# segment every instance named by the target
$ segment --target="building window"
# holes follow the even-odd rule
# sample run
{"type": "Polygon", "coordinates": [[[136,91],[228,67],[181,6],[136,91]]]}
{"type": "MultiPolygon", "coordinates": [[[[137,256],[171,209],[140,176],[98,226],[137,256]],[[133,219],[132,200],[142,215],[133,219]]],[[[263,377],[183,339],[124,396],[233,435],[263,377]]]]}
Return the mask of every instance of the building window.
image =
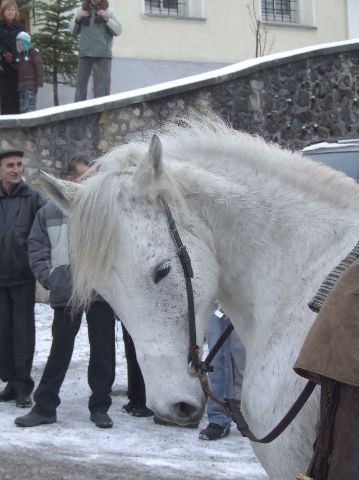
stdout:
{"type": "Polygon", "coordinates": [[[185,0],[145,0],[145,14],[165,16],[179,16],[183,17],[188,16],[187,1],[185,0]]]}
{"type": "Polygon", "coordinates": [[[298,19],[297,10],[297,0],[261,0],[261,12],[263,21],[271,21],[285,23],[297,23],[298,19]]]}

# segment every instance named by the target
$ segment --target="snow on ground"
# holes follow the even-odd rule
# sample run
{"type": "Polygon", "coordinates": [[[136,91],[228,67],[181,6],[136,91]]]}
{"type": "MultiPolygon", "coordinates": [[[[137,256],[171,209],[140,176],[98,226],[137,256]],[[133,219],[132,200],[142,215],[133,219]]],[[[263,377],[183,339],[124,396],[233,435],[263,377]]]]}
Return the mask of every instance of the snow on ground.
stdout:
{"type": "MultiPolygon", "coordinates": [[[[152,418],[134,418],[121,411],[122,405],[127,402],[126,391],[126,369],[121,330],[117,327],[117,340],[116,344],[117,366],[113,403],[109,412],[114,422],[113,429],[98,429],[89,419],[87,404],[89,393],[87,382],[88,344],[86,324],[84,320],[77,338],[73,358],[61,392],[62,403],[57,412],[58,420],[56,424],[24,429],[14,425],[14,418],[29,411],[17,408],[14,402],[0,404],[0,480],[60,480],[171,479],[266,480],[267,476],[257,461],[248,441],[233,427],[230,435],[222,440],[211,442],[198,440],[198,430],[185,428],[154,425],[152,418]]],[[[48,306],[36,304],[37,340],[33,371],[34,380],[37,386],[46,361],[51,342],[52,311],[48,306]]],[[[206,416],[201,423],[200,428],[206,427],[207,421],[206,416]]],[[[5,386],[0,382],[1,389],[5,386]]]]}

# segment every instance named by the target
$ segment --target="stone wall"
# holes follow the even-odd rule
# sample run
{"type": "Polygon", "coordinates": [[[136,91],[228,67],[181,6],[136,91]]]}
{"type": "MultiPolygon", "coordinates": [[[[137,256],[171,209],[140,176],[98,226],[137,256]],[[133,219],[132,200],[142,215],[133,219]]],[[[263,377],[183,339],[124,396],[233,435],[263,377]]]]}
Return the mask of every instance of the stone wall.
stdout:
{"type": "Polygon", "coordinates": [[[36,172],[38,167],[60,176],[66,170],[67,160],[78,151],[87,150],[94,155],[98,155],[119,144],[128,141],[139,132],[153,128],[176,115],[185,115],[190,108],[216,112],[232,123],[235,128],[259,134],[286,147],[298,149],[317,141],[359,136],[359,42],[352,41],[315,49],[308,49],[244,62],[207,74],[172,82],[164,85],[90,101],[5,119],[0,117],[0,148],[20,148],[25,151],[28,177],[36,185],[36,172]]]}

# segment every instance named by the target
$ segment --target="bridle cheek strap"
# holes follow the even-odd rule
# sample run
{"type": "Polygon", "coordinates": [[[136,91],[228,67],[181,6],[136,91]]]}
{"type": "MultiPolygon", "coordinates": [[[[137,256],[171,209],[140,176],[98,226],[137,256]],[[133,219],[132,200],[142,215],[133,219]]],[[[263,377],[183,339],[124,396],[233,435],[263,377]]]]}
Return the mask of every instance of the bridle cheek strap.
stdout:
{"type": "Polygon", "coordinates": [[[166,215],[170,232],[177,249],[177,254],[180,260],[184,274],[186,287],[188,308],[189,336],[189,346],[188,361],[190,365],[190,368],[196,371],[200,370],[201,363],[199,358],[200,348],[197,343],[196,335],[195,314],[193,291],[192,285],[193,271],[189,254],[179,235],[175,222],[170,209],[165,199],[160,196],[159,198],[166,215]]]}

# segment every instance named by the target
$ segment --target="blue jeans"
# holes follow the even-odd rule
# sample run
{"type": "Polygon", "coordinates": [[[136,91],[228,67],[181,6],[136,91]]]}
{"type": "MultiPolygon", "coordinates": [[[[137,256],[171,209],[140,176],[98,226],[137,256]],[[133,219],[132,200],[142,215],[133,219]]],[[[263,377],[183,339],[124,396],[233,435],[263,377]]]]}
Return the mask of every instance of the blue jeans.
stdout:
{"type": "MultiPolygon", "coordinates": [[[[233,331],[230,336],[224,343],[220,349],[212,362],[215,371],[209,373],[209,380],[211,389],[215,396],[221,400],[227,398],[234,397],[240,400],[240,396],[244,370],[245,366],[245,349],[237,333],[233,331]]],[[[213,312],[210,318],[207,333],[207,341],[209,350],[213,347],[223,331],[230,322],[230,318],[224,315],[220,318],[213,312]]],[[[208,398],[206,407],[209,423],[214,423],[223,426],[229,425],[232,419],[227,415],[222,407],[209,398],[208,398]]]]}
{"type": "Polygon", "coordinates": [[[29,90],[25,90],[20,92],[19,91],[20,107],[20,113],[24,113],[31,112],[36,110],[37,96],[37,92],[35,91],[29,90]]]}

